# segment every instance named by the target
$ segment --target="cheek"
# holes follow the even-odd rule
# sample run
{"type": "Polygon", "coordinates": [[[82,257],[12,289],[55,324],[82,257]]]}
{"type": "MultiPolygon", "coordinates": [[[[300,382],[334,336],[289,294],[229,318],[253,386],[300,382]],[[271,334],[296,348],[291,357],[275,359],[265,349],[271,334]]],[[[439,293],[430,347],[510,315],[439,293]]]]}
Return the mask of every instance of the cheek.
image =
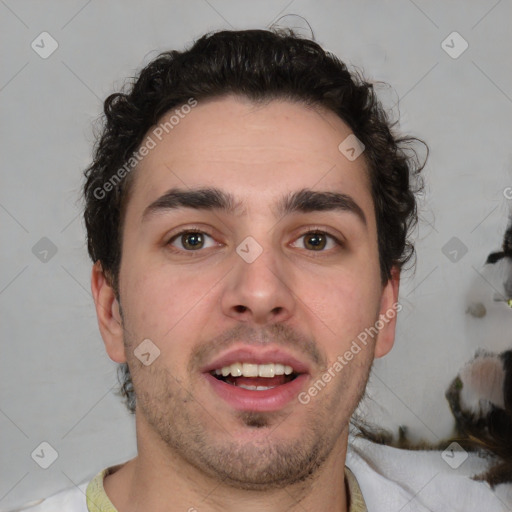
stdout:
{"type": "Polygon", "coordinates": [[[205,323],[197,319],[208,303],[208,294],[213,292],[215,280],[209,278],[207,273],[198,279],[197,273],[191,274],[182,269],[165,265],[151,267],[147,265],[137,265],[137,269],[125,267],[126,280],[124,282],[123,307],[130,322],[129,328],[140,338],[151,338],[161,349],[177,336],[181,339],[188,334],[192,335],[193,325],[200,326],[205,323]]]}
{"type": "Polygon", "coordinates": [[[354,338],[365,328],[374,323],[377,319],[380,301],[379,282],[372,279],[360,272],[343,270],[339,272],[323,276],[316,275],[313,279],[305,281],[299,296],[312,314],[312,318],[316,319],[315,323],[320,323],[320,327],[335,344],[350,342],[354,338]]]}

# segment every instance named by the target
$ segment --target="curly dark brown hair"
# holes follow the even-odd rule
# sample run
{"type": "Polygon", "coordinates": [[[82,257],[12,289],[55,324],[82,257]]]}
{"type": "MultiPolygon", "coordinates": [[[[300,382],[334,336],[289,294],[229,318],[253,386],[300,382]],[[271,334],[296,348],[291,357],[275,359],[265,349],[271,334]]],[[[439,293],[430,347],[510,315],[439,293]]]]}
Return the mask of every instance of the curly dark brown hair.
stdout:
{"type": "MultiPolygon", "coordinates": [[[[378,99],[373,84],[368,82],[356,71],[350,72],[345,64],[314,41],[299,37],[290,29],[220,31],[201,36],[188,50],[163,52],[146,66],[123,91],[111,95],[104,101],[104,124],[95,149],[94,160],[85,172],[84,196],[88,251],[93,262],[99,261],[118,297],[118,279],[121,257],[123,219],[133,175],[126,166],[143,142],[149,130],[159,122],[165,114],[190,102],[228,95],[244,96],[256,103],[266,103],[276,98],[328,109],[340,117],[365,146],[364,155],[369,174],[377,224],[380,267],[383,284],[390,278],[392,266],[402,267],[414,254],[414,245],[407,239],[417,220],[416,194],[422,187],[420,172],[423,168],[413,147],[416,142],[425,143],[414,137],[400,137],[393,133],[394,126],[378,99]]],[[[133,411],[135,402],[129,371],[126,365],[120,365],[120,379],[129,409],[133,411]]]]}

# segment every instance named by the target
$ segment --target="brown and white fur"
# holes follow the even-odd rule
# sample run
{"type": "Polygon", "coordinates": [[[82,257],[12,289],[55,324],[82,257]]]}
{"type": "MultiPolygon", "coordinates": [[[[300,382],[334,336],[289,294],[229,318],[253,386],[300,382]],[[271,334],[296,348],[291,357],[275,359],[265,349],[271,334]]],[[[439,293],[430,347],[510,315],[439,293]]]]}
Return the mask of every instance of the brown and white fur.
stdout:
{"type": "Polygon", "coordinates": [[[362,436],[374,442],[404,449],[417,450],[444,450],[454,441],[467,451],[473,451],[491,458],[491,466],[487,472],[471,477],[476,480],[487,481],[493,488],[499,484],[512,482],[512,349],[498,355],[481,350],[476,353],[475,357],[464,366],[448,388],[445,394],[455,419],[454,436],[436,443],[424,441],[413,441],[409,439],[406,427],[399,427],[397,438],[389,431],[356,421],[354,424],[362,436]]]}

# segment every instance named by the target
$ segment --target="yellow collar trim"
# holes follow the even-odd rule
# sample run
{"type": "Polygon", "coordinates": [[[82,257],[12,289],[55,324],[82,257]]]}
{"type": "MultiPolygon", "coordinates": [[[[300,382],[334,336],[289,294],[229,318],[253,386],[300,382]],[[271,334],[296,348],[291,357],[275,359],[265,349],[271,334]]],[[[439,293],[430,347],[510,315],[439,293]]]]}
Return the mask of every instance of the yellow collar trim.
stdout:
{"type": "Polygon", "coordinates": [[[94,477],[89,483],[86,490],[86,499],[87,507],[89,512],[118,512],[108,497],[104,489],[103,482],[106,476],[114,472],[122,466],[122,464],[109,467],[103,470],[94,477]]]}
{"type": "MultiPolygon", "coordinates": [[[[114,466],[108,467],[97,474],[89,483],[86,490],[86,501],[89,512],[118,512],[108,497],[104,489],[103,482],[105,477],[120,468],[122,464],[114,466]]],[[[345,479],[347,483],[349,499],[349,512],[367,512],[367,508],[359,485],[355,476],[349,468],[345,466],[345,479]]]]}
{"type": "Polygon", "coordinates": [[[348,488],[349,502],[349,507],[348,512],[368,512],[360,487],[355,476],[349,468],[345,465],[345,479],[347,483],[348,488]]]}

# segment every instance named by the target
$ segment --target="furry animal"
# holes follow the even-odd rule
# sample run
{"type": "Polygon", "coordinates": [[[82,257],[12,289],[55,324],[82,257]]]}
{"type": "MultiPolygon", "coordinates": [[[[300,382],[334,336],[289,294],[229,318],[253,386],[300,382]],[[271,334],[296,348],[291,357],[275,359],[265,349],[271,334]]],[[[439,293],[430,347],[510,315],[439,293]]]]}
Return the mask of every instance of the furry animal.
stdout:
{"type": "Polygon", "coordinates": [[[502,245],[502,250],[497,252],[490,253],[487,258],[486,264],[495,264],[503,259],[506,267],[506,276],[503,284],[504,288],[505,297],[501,299],[497,297],[497,300],[505,300],[512,308],[512,216],[509,225],[505,233],[502,245]]]}
{"type": "MultiPolygon", "coordinates": [[[[421,441],[417,442],[410,440],[406,426],[399,426],[397,438],[389,431],[365,424],[362,420],[354,420],[354,425],[362,436],[375,442],[404,449],[419,450],[443,450],[454,441],[468,451],[475,451],[488,456],[492,461],[490,469],[485,473],[473,476],[475,480],[487,481],[493,488],[500,483],[512,483],[512,350],[503,351],[500,355],[479,349],[471,361],[466,364],[450,384],[445,394],[455,420],[454,436],[436,443],[421,441]]],[[[503,285],[504,295],[498,294],[495,300],[507,302],[512,308],[512,216],[509,225],[504,235],[501,251],[489,253],[485,264],[495,264],[503,259],[506,269],[503,285]]],[[[481,305],[483,311],[471,310],[471,314],[476,317],[485,316],[485,308],[481,305]]]]}
{"type": "Polygon", "coordinates": [[[459,374],[452,382],[446,393],[446,397],[449,403],[456,422],[457,434],[464,443],[458,442],[464,447],[485,452],[495,457],[495,463],[488,472],[474,478],[481,480],[487,480],[492,487],[500,483],[512,482],[512,349],[498,355],[479,350],[473,359],[462,368],[459,374]]]}
{"type": "Polygon", "coordinates": [[[512,258],[512,217],[511,222],[505,233],[501,251],[492,253],[487,257],[486,264],[494,264],[500,260],[504,258],[512,258]]]}
{"type": "Polygon", "coordinates": [[[412,441],[408,436],[407,427],[399,426],[397,438],[389,431],[360,423],[355,424],[362,436],[375,442],[404,449],[417,450],[444,450],[454,441],[467,451],[475,451],[492,459],[491,467],[487,472],[471,477],[476,480],[487,481],[493,489],[498,484],[512,482],[512,349],[497,355],[481,350],[476,353],[474,358],[465,365],[450,385],[445,394],[455,419],[454,435],[449,439],[434,443],[423,441],[412,441]]]}

